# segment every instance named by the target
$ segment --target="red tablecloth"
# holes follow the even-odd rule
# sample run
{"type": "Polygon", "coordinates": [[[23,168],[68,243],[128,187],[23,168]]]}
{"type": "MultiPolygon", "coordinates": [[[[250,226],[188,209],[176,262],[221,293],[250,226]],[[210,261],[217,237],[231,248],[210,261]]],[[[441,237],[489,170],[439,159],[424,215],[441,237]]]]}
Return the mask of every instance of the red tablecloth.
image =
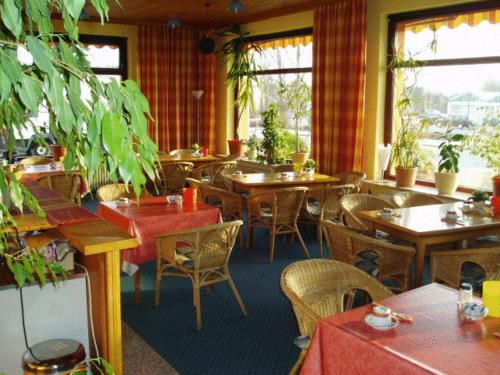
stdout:
{"type": "Polygon", "coordinates": [[[500,374],[500,340],[491,334],[500,331],[500,319],[487,318],[480,323],[461,322],[457,313],[457,291],[437,284],[431,284],[385,300],[381,302],[396,311],[410,314],[415,318],[413,323],[401,323],[390,331],[378,331],[366,325],[363,319],[372,310],[367,306],[352,310],[320,321],[300,374],[371,374],[462,374],[466,373],[483,374],[500,374]]]}
{"type": "Polygon", "coordinates": [[[74,207],[55,209],[46,212],[47,221],[52,224],[58,225],[78,223],[96,220],[100,220],[96,215],[81,207],[76,206],[74,207]]]}
{"type": "Polygon", "coordinates": [[[210,206],[201,202],[194,204],[185,204],[179,205],[166,203],[166,197],[151,199],[144,199],[139,206],[134,202],[124,207],[118,207],[116,201],[106,202],[100,202],[97,215],[132,235],[137,237],[140,246],[136,249],[123,252],[123,260],[138,265],[157,258],[155,235],[219,223],[222,221],[219,209],[210,206]]]}

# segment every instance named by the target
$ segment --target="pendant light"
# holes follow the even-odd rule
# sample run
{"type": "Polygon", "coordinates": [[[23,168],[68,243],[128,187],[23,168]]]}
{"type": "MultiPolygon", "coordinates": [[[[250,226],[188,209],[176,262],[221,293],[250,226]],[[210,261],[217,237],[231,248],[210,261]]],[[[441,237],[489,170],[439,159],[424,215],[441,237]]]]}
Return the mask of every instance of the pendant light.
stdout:
{"type": "Polygon", "coordinates": [[[245,11],[245,7],[241,2],[240,0],[232,0],[227,9],[228,9],[229,12],[234,13],[240,13],[244,11],[245,11]]]}
{"type": "Polygon", "coordinates": [[[171,27],[172,28],[176,28],[182,26],[182,22],[177,18],[170,18],[167,22],[167,26],[171,27]]]}
{"type": "Polygon", "coordinates": [[[208,12],[210,4],[211,3],[207,2],[204,4],[206,11],[206,24],[207,32],[206,36],[200,39],[198,45],[199,50],[204,54],[210,54],[214,52],[216,48],[216,43],[214,39],[209,36],[209,31],[208,12]]]}

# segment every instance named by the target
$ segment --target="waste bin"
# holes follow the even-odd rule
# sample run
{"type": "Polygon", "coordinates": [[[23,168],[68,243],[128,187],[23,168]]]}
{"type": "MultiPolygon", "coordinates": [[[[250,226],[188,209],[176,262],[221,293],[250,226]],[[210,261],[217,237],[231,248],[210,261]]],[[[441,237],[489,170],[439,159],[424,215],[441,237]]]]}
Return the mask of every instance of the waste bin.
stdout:
{"type": "Polygon", "coordinates": [[[22,364],[25,375],[46,374],[54,375],[67,374],[86,358],[85,350],[82,344],[77,341],[69,339],[54,339],[41,342],[29,348],[23,355],[22,364]]]}

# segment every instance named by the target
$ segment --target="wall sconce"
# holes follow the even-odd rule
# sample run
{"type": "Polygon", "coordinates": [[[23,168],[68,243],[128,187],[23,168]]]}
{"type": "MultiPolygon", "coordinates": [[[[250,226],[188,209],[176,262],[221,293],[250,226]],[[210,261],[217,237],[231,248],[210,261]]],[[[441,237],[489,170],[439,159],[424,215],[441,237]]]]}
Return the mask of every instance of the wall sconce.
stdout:
{"type": "Polygon", "coordinates": [[[167,21],[167,26],[174,28],[182,26],[182,22],[178,19],[176,18],[172,18],[167,21]]]}
{"type": "Polygon", "coordinates": [[[240,0],[232,0],[227,9],[228,9],[229,12],[235,13],[239,13],[244,11],[245,10],[245,6],[242,4],[240,0]]]}

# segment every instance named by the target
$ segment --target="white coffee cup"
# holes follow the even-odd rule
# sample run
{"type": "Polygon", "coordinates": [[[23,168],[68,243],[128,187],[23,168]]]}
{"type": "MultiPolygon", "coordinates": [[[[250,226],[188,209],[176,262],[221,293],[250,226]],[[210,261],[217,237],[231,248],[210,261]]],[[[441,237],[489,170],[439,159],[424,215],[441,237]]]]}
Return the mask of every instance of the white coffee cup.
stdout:
{"type": "Polygon", "coordinates": [[[392,311],[390,308],[383,306],[374,306],[373,309],[373,313],[372,322],[377,325],[382,326],[387,326],[391,324],[392,320],[391,315],[392,311]]]}
{"type": "Polygon", "coordinates": [[[456,221],[458,219],[458,215],[456,211],[454,210],[448,210],[446,214],[446,220],[452,221],[456,221]]]}
{"type": "Polygon", "coordinates": [[[384,218],[391,218],[393,213],[392,209],[390,208],[385,208],[380,212],[380,216],[384,218]]]}

